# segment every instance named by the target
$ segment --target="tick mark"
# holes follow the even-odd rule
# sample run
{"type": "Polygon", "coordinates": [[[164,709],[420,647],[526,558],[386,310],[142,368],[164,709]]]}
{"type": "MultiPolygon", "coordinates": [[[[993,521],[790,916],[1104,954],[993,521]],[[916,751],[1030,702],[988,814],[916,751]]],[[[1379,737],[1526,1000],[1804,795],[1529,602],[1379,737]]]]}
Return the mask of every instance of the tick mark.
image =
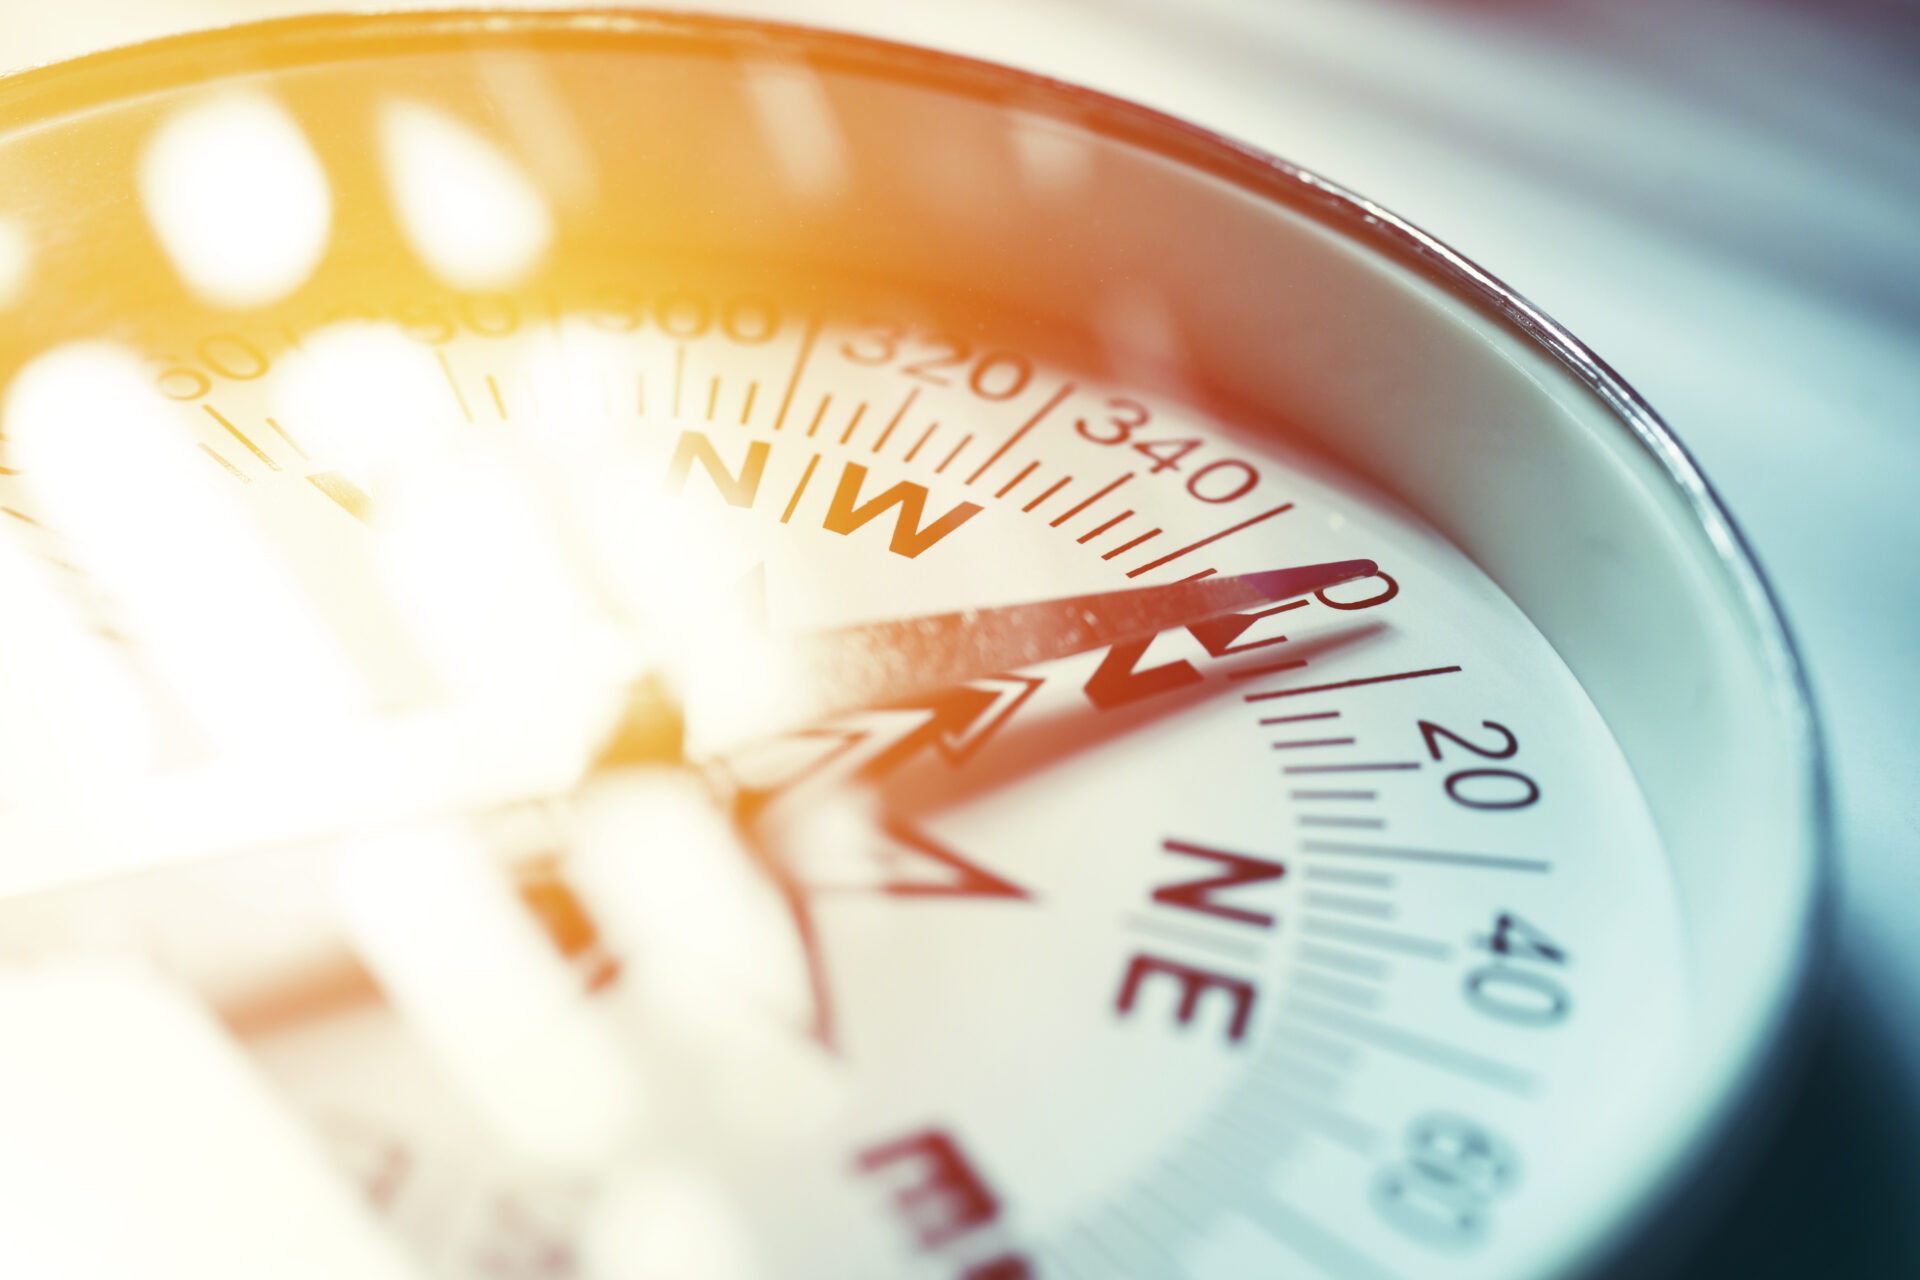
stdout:
{"type": "Polygon", "coordinates": [[[973,439],[973,434],[966,434],[949,454],[935,469],[935,474],[940,474],[952,463],[973,439]]]}
{"type": "Polygon", "coordinates": [[[815,315],[808,318],[792,373],[773,426],[776,431],[782,429],[794,395],[811,355],[820,324],[819,317],[815,315]]]}
{"type": "Polygon", "coordinates": [[[897,410],[891,417],[869,452],[879,453],[916,399],[920,389],[916,387],[910,390],[897,410]]]}
{"type": "Polygon", "coordinates": [[[847,425],[839,439],[840,444],[845,445],[849,443],[868,406],[867,402],[862,401],[856,408],[847,425]]]}
{"type": "Polygon", "coordinates": [[[812,438],[818,430],[833,398],[830,393],[823,396],[805,433],[808,438],[812,438]]]}
{"type": "Polygon", "coordinates": [[[938,421],[934,421],[929,425],[924,433],[909,450],[903,458],[903,462],[911,462],[925,444],[929,441],[940,425],[938,421]]]}
{"type": "Polygon", "coordinates": [[[1392,902],[1376,899],[1355,897],[1350,895],[1310,890],[1305,897],[1307,906],[1380,920],[1389,919],[1395,914],[1392,902]]]}
{"type": "Polygon", "coordinates": [[[1051,413],[1075,389],[1075,384],[1069,381],[1062,384],[1052,397],[1018,428],[1005,439],[965,481],[968,486],[976,481],[1021,439],[1051,413]]]}
{"type": "Polygon", "coordinates": [[[1391,964],[1383,959],[1317,943],[1305,943],[1295,953],[1298,962],[1350,975],[1383,981],[1391,971],[1391,964]]]}
{"type": "Polygon", "coordinates": [[[1450,851],[1361,844],[1333,841],[1309,840],[1302,843],[1302,850],[1310,852],[1522,872],[1545,873],[1551,869],[1551,864],[1543,860],[1450,851]]]}
{"type": "Polygon", "coordinates": [[[203,409],[236,440],[272,471],[278,472],[282,467],[260,448],[211,405],[202,405],[203,409]]]}
{"type": "Polygon", "coordinates": [[[1111,560],[1144,543],[1161,534],[1163,530],[1159,528],[1155,528],[1128,541],[1102,555],[1102,560],[1111,560]]]}
{"type": "Polygon", "coordinates": [[[1127,577],[1137,577],[1183,556],[1292,509],[1295,504],[1288,502],[1198,540],[1128,572],[1127,577]]]}
{"type": "Polygon", "coordinates": [[[1309,935],[1337,939],[1348,943],[1430,960],[1443,961],[1451,955],[1451,945],[1441,940],[1316,916],[1308,914],[1303,917],[1303,931],[1309,935]]]}
{"type": "Polygon", "coordinates": [[[1394,883],[1393,877],[1386,873],[1316,865],[1310,865],[1302,869],[1303,878],[1311,881],[1332,883],[1377,889],[1383,891],[1390,890],[1394,883]]]}
{"type": "Polygon", "coordinates": [[[436,350],[435,355],[465,421],[472,424],[475,420],[468,404],[459,386],[444,352],[436,350]]]}
{"type": "Polygon", "coordinates": [[[1290,1011],[1319,1025],[1372,1045],[1508,1092],[1524,1095],[1532,1092],[1536,1084],[1534,1075],[1513,1065],[1357,1015],[1296,1000],[1289,1000],[1290,1011]]]}
{"type": "Polygon", "coordinates": [[[1029,502],[1022,508],[1023,512],[1031,512],[1057,492],[1071,482],[1072,476],[1067,476],[1061,478],[1029,502]]]}
{"type": "Polygon", "coordinates": [[[809,460],[804,469],[797,486],[780,519],[780,523],[784,524],[790,521],[817,465],[821,455],[816,453],[809,460]]]}
{"type": "Polygon", "coordinates": [[[1408,680],[1443,674],[1459,672],[1462,668],[1457,665],[1419,670],[1280,690],[1268,691],[1246,695],[1243,700],[1250,702],[1408,680]]]}
{"type": "Polygon", "coordinates": [[[318,490],[354,517],[364,523],[369,519],[371,504],[368,495],[340,473],[332,471],[322,471],[307,476],[308,481],[318,490]]]}
{"type": "Polygon", "coordinates": [[[1125,473],[1066,511],[1059,516],[1050,521],[1050,527],[1058,527],[1093,504],[1101,498],[1116,490],[1134,478],[1137,473],[1125,473]]]}
{"type": "MultiPolygon", "coordinates": [[[[251,478],[241,471],[219,453],[210,446],[200,442],[199,447],[210,457],[234,477],[245,483],[251,483],[251,478]]],[[[22,515],[21,519],[28,519],[22,515]]]]}
{"type": "Polygon", "coordinates": [[[303,460],[310,460],[310,456],[273,417],[264,418],[265,423],[303,460]]]}
{"type": "MultiPolygon", "coordinates": [[[[1076,543],[1083,544],[1089,542],[1117,525],[1133,516],[1135,512],[1129,509],[1112,518],[1077,538],[1076,543]]],[[[1050,523],[1056,526],[1061,522],[1056,520],[1050,523]]]]}
{"type": "Polygon", "coordinates": [[[1369,1012],[1378,1008],[1380,996],[1377,990],[1341,979],[1309,971],[1297,973],[1294,978],[1295,988],[1318,998],[1328,999],[1369,1012]]]}
{"type": "Polygon", "coordinates": [[[1036,460],[1029,463],[993,495],[997,498],[1003,498],[1025,478],[1035,470],[1039,464],[1036,460]]]}

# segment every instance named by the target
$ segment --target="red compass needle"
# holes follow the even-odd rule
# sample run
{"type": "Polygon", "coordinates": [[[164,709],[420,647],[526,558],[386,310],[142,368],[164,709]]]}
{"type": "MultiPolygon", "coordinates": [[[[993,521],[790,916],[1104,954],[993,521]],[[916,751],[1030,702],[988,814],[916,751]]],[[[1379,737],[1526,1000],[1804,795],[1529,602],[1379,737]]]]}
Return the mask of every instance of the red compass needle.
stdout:
{"type": "Polygon", "coordinates": [[[1375,561],[1356,559],[1036,602],[929,615],[812,633],[796,640],[797,675],[817,716],[884,705],[933,690],[1131,640],[1260,605],[1287,600],[1377,572],[1375,561]]]}

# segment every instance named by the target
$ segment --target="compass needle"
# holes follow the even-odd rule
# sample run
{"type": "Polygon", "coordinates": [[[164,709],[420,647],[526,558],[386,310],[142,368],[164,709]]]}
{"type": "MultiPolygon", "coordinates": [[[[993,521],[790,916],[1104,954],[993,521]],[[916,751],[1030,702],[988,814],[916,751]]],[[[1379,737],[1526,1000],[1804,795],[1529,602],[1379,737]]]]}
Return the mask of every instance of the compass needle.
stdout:
{"type": "Polygon", "coordinates": [[[963,1280],[1300,1274],[1416,1280],[1635,1280],[1756,1147],[1811,1005],[1824,832],[1820,767],[1791,649],[1738,535],[1663,424],[1593,354],[1458,253],[1323,179],[1139,107],[1014,71],[845,35],[685,14],[492,12],[317,16],[189,36],[0,79],[0,396],[0,1271],[23,1276],[347,1276],[397,1280],[963,1280]]]}
{"type": "Polygon", "coordinates": [[[897,702],[930,690],[1134,640],[1266,604],[1289,600],[1377,573],[1372,560],[1349,560],[1154,587],[1145,587],[1024,604],[966,610],[852,627],[799,639],[798,670],[790,677],[802,685],[811,704],[823,714],[897,702]]]}

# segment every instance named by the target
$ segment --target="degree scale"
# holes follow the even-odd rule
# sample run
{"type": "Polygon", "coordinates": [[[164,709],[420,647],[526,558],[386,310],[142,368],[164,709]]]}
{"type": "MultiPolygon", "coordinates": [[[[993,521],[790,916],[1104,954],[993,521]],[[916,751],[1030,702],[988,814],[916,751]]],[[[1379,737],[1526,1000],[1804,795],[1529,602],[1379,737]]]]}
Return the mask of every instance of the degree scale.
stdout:
{"type": "Polygon", "coordinates": [[[1456,254],[1329,182],[1133,106],[981,64],[843,37],[725,22],[600,14],[313,19],[153,44],[15,78],[0,91],[6,230],[24,249],[6,337],[7,702],[0,1014],[0,1227],[8,1273],[398,1276],[1551,1276],[1644,1265],[1758,1129],[1813,975],[1823,817],[1817,752],[1790,647],[1728,520],[1659,420],[1588,351],[1456,254]],[[822,699],[808,654],[905,634],[960,637],[981,663],[925,678],[876,649],[866,699],[822,699]],[[991,640],[1007,606],[1080,599],[1087,635],[1010,662],[991,640]],[[1191,601],[1142,634],[1100,631],[1139,589],[1188,585],[1191,601]],[[1251,600],[1206,593],[1253,573],[1332,566],[1251,600]]]}

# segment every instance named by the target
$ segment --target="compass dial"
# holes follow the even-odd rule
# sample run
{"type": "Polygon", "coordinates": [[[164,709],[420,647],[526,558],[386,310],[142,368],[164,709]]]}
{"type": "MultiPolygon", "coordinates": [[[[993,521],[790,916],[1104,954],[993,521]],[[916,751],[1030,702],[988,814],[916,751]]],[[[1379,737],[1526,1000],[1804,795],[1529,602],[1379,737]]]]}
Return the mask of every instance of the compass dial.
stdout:
{"type": "Polygon", "coordinates": [[[1737,539],[1671,438],[1605,367],[1468,263],[1326,183],[1136,108],[995,69],[847,38],[723,23],[600,16],[316,20],[162,43],[0,86],[6,225],[27,249],[6,339],[3,578],[22,619],[3,647],[0,1041],[0,1121],[0,1247],[62,1275],[279,1273],[468,1277],[932,1277],[1547,1276],[1644,1263],[1686,1220],[1676,1209],[1756,1131],[1808,977],[1820,823],[1818,774],[1790,652],[1737,539]]]}

